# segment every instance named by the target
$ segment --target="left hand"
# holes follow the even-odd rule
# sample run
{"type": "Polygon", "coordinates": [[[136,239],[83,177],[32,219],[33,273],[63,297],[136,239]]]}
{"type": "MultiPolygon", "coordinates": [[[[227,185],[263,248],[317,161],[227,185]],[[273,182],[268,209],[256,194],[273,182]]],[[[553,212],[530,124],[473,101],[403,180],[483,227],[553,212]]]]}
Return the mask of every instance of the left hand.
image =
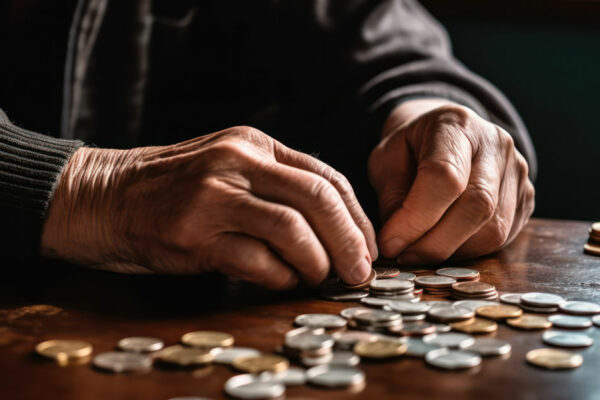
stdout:
{"type": "Polygon", "coordinates": [[[516,148],[510,135],[500,127],[483,119],[470,109],[446,100],[424,99],[404,102],[394,110],[386,122],[382,141],[372,152],[369,162],[370,179],[378,195],[380,210],[384,224],[378,236],[379,249],[384,257],[397,259],[402,264],[437,264],[449,258],[470,258],[496,251],[512,241],[528,220],[534,209],[534,187],[528,176],[528,163],[516,148]]]}

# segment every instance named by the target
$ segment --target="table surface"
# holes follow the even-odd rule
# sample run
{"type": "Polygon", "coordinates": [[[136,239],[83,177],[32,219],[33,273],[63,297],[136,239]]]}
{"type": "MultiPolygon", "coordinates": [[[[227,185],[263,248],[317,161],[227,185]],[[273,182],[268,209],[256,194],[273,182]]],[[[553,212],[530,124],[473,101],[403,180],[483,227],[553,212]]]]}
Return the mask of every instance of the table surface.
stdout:
{"type": "MultiPolygon", "coordinates": [[[[39,265],[35,271],[6,277],[0,284],[0,399],[58,398],[63,399],[166,399],[177,396],[191,395],[222,398],[225,380],[237,373],[226,366],[214,365],[190,371],[155,369],[145,375],[121,375],[98,372],[88,364],[62,367],[34,356],[33,349],[38,342],[54,338],[86,340],[93,344],[95,353],[113,350],[119,338],[137,335],[160,337],[167,345],[177,343],[182,334],[194,330],[215,330],[229,332],[235,336],[237,345],[272,352],[291,328],[294,317],[300,313],[319,312],[337,313],[342,309],[356,304],[319,300],[314,291],[300,290],[289,293],[274,293],[212,275],[175,277],[119,275],[56,263],[39,265]],[[42,303],[58,308],[39,307],[42,303]]],[[[541,332],[516,331],[500,323],[499,331],[490,335],[510,341],[513,349],[509,358],[484,359],[480,367],[462,372],[445,372],[428,367],[423,360],[404,358],[392,361],[360,363],[367,376],[367,386],[358,393],[341,390],[324,390],[308,386],[288,387],[287,399],[381,399],[386,398],[501,399],[585,399],[600,398],[600,382],[597,375],[600,362],[599,342],[587,349],[576,351],[584,356],[584,366],[570,371],[547,371],[525,364],[525,354],[532,349],[542,347],[541,332]]],[[[587,239],[589,223],[569,221],[532,220],[515,242],[501,252],[474,261],[452,264],[472,267],[480,271],[482,281],[493,283],[500,292],[545,291],[564,295],[568,299],[600,300],[600,258],[584,254],[582,248],[587,239]]],[[[600,328],[589,328],[591,335],[600,342],[600,328]]]]}

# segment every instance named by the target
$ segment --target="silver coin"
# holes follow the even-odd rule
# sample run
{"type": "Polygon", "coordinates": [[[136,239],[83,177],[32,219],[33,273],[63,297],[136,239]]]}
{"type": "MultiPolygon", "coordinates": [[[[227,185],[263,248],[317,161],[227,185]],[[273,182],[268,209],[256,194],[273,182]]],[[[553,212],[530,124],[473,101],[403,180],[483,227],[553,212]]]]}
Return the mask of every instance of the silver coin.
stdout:
{"type": "Polygon", "coordinates": [[[431,308],[443,307],[447,306],[451,306],[455,303],[451,301],[441,300],[439,301],[426,301],[422,302],[425,303],[431,306],[431,308]]]}
{"type": "Polygon", "coordinates": [[[353,319],[355,314],[358,312],[365,310],[370,310],[364,307],[351,307],[349,308],[343,309],[340,313],[341,316],[347,319],[353,319]]]}
{"type": "Polygon", "coordinates": [[[360,356],[359,356],[351,351],[334,351],[332,354],[332,358],[329,364],[339,366],[357,366],[360,362],[360,356]]]}
{"type": "Polygon", "coordinates": [[[292,349],[300,351],[311,351],[325,349],[334,347],[335,342],[331,335],[325,334],[320,334],[304,333],[285,337],[285,346],[292,349]]]}
{"type": "Polygon", "coordinates": [[[404,301],[419,302],[420,300],[420,296],[417,296],[413,294],[397,295],[385,296],[377,294],[372,294],[370,295],[380,299],[391,301],[397,300],[404,301]]]}
{"type": "Polygon", "coordinates": [[[464,349],[468,351],[474,352],[482,356],[497,356],[507,354],[511,351],[511,344],[503,340],[492,338],[477,338],[473,344],[464,349]]]}
{"type": "Polygon", "coordinates": [[[588,328],[592,326],[592,321],[590,318],[583,316],[578,316],[558,314],[556,315],[548,316],[548,320],[552,323],[554,327],[560,328],[579,329],[583,329],[588,328]]]}
{"type": "Polygon", "coordinates": [[[421,286],[446,287],[449,287],[457,281],[450,277],[443,276],[439,275],[428,275],[426,276],[420,276],[415,279],[415,283],[421,286]]]}
{"type": "Polygon", "coordinates": [[[544,343],[560,347],[588,347],[592,345],[594,341],[591,337],[585,334],[579,333],[568,332],[551,330],[544,333],[542,337],[544,343]]]}
{"type": "Polygon", "coordinates": [[[331,363],[333,357],[332,353],[327,353],[319,356],[309,357],[305,356],[301,358],[301,362],[304,366],[309,367],[314,367],[314,366],[330,364],[330,361],[331,363]]]}
{"type": "Polygon", "coordinates": [[[599,327],[600,327],[600,315],[598,315],[593,317],[592,316],[592,320],[595,325],[599,327]]]}
{"type": "Polygon", "coordinates": [[[425,303],[417,302],[415,303],[407,301],[400,301],[394,300],[396,301],[390,301],[388,305],[392,310],[401,313],[404,317],[404,314],[420,314],[427,313],[431,309],[431,305],[425,303]]]}
{"type": "Polygon", "coordinates": [[[436,271],[436,274],[449,277],[456,279],[467,279],[474,278],[479,276],[479,272],[475,270],[466,268],[441,268],[436,271]]]}
{"type": "Polygon", "coordinates": [[[401,314],[395,312],[382,310],[370,309],[366,309],[363,311],[358,312],[353,316],[356,321],[368,324],[387,322],[397,320],[401,320],[401,314]]]}
{"type": "Polygon", "coordinates": [[[161,350],[164,346],[164,342],[160,339],[149,337],[127,337],[119,340],[118,345],[119,348],[124,351],[144,353],[145,352],[151,352],[161,350]]]}
{"type": "Polygon", "coordinates": [[[481,363],[481,357],[477,354],[472,352],[459,350],[451,350],[444,348],[429,351],[425,356],[426,362],[431,365],[442,369],[453,370],[471,368],[477,366],[481,363]]]}
{"type": "Polygon", "coordinates": [[[428,352],[442,347],[438,345],[430,343],[424,343],[422,339],[413,337],[408,337],[406,342],[407,346],[406,354],[407,356],[423,358],[428,352]]]}
{"type": "Polygon", "coordinates": [[[357,368],[349,367],[323,365],[312,368],[306,371],[307,380],[312,384],[325,387],[336,388],[348,387],[358,385],[365,381],[365,374],[357,368]]]}
{"type": "Polygon", "coordinates": [[[559,305],[559,309],[564,312],[571,314],[582,314],[580,315],[596,314],[600,313],[600,305],[596,303],[581,301],[567,301],[559,305]]]}
{"type": "Polygon", "coordinates": [[[452,348],[465,348],[472,345],[476,341],[473,337],[467,334],[451,332],[446,333],[434,333],[424,336],[422,339],[424,343],[435,344],[441,347],[452,348]]]}
{"type": "Polygon", "coordinates": [[[252,348],[242,347],[232,347],[230,348],[225,348],[220,352],[216,354],[214,360],[216,363],[227,364],[231,364],[235,358],[240,357],[244,357],[257,356],[261,354],[261,352],[257,350],[252,348]]]}
{"type": "Polygon", "coordinates": [[[375,307],[382,307],[385,305],[387,305],[390,300],[374,297],[365,297],[360,300],[361,303],[368,306],[375,307]]]}
{"type": "Polygon", "coordinates": [[[290,337],[302,334],[306,334],[307,333],[315,335],[320,335],[325,333],[325,329],[323,328],[304,327],[300,327],[300,328],[293,329],[287,332],[286,332],[285,336],[290,337]]]}
{"type": "Polygon", "coordinates": [[[521,299],[522,293],[505,293],[500,296],[500,301],[507,304],[516,305],[520,305],[521,303],[521,299]]]}
{"type": "Polygon", "coordinates": [[[305,370],[301,368],[295,367],[289,367],[288,369],[282,372],[276,373],[271,374],[270,379],[280,382],[287,386],[297,386],[305,384],[306,378],[305,370]]]}
{"type": "Polygon", "coordinates": [[[523,304],[534,307],[556,307],[565,301],[562,297],[554,294],[549,293],[533,292],[525,293],[521,296],[521,303],[525,303],[523,304]]]}
{"type": "Polygon", "coordinates": [[[366,291],[358,290],[349,290],[345,291],[341,290],[337,290],[333,291],[329,291],[320,293],[322,297],[328,300],[337,301],[351,301],[358,300],[362,298],[366,297],[370,294],[366,291]]]}
{"type": "Polygon", "coordinates": [[[345,319],[337,315],[331,314],[322,314],[316,313],[314,314],[303,314],[296,317],[295,322],[297,325],[304,326],[316,327],[329,328],[339,328],[343,327],[348,323],[345,319]]]}
{"type": "Polygon", "coordinates": [[[153,361],[151,357],[145,354],[128,352],[107,352],[96,355],[93,359],[93,365],[98,368],[118,373],[133,372],[147,372],[151,369],[153,361]]]}
{"type": "Polygon", "coordinates": [[[241,399],[270,399],[279,397],[285,395],[285,385],[281,382],[271,379],[270,375],[259,376],[250,374],[244,374],[231,377],[225,382],[224,391],[230,396],[241,399]]]}
{"type": "Polygon", "coordinates": [[[497,305],[500,303],[494,301],[480,300],[461,300],[456,302],[455,301],[454,306],[458,306],[467,308],[475,312],[477,308],[485,306],[492,306],[497,305]]]}
{"type": "Polygon", "coordinates": [[[391,279],[376,279],[371,282],[369,286],[371,290],[386,292],[391,292],[409,290],[413,290],[414,286],[413,282],[407,280],[391,279]]]}
{"type": "Polygon", "coordinates": [[[360,341],[374,341],[380,338],[382,336],[368,332],[353,330],[345,331],[336,332],[331,335],[335,341],[336,348],[344,349],[345,350],[352,349],[354,345],[360,341]]]}
{"type": "Polygon", "coordinates": [[[519,305],[523,310],[535,313],[553,313],[558,311],[558,307],[537,307],[529,306],[525,304],[522,303],[519,305]]]}
{"type": "Polygon", "coordinates": [[[436,333],[443,333],[450,332],[452,328],[451,327],[450,325],[446,324],[441,324],[437,323],[439,324],[435,324],[436,329],[436,333]]]}
{"type": "Polygon", "coordinates": [[[409,272],[401,272],[393,279],[412,281],[414,281],[416,277],[416,274],[409,272]]]}
{"type": "Polygon", "coordinates": [[[471,318],[475,315],[474,311],[468,308],[459,306],[451,305],[453,306],[437,307],[433,307],[429,310],[428,315],[433,318],[444,322],[449,321],[463,320],[466,319],[471,318]]]}
{"type": "Polygon", "coordinates": [[[425,319],[426,318],[426,314],[414,314],[412,315],[407,315],[403,316],[403,322],[412,322],[421,321],[425,319]]]}

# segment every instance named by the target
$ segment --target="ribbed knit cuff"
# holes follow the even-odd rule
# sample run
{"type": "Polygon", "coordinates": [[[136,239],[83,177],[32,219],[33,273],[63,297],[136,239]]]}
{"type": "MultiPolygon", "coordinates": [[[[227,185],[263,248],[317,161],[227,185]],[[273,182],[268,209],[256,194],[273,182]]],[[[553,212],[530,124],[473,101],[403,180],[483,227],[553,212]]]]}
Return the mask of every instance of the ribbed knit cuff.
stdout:
{"type": "Polygon", "coordinates": [[[2,240],[0,245],[4,256],[25,261],[30,261],[39,255],[41,233],[48,206],[52,196],[54,188],[63,168],[71,156],[83,143],[79,141],[58,139],[27,131],[10,124],[5,115],[0,110],[0,233],[2,240]]]}

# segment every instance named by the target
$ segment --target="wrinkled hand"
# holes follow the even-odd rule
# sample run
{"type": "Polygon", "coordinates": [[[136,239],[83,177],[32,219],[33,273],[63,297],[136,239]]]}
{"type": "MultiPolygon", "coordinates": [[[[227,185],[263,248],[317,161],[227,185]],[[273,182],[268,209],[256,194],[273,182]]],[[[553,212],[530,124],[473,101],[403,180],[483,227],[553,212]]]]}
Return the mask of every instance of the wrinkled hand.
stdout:
{"type": "Polygon", "coordinates": [[[501,128],[481,118],[468,108],[442,100],[416,100],[401,104],[388,118],[380,144],[372,152],[369,162],[370,179],[377,193],[384,225],[378,235],[379,250],[386,257],[395,258],[402,264],[437,264],[449,258],[470,258],[496,251],[513,240],[534,210],[534,188],[528,177],[528,163],[515,147],[511,136],[501,128]]]}
{"type": "Polygon", "coordinates": [[[323,281],[332,265],[340,277],[351,284],[366,280],[371,268],[371,260],[377,257],[375,235],[346,178],[323,163],[307,155],[291,150],[258,130],[248,127],[235,127],[171,146],[116,150],[82,148],[77,151],[64,169],[51,203],[42,238],[42,254],[119,272],[191,273],[216,270],[275,289],[285,289],[295,285],[299,277],[313,285],[323,281]]]}

